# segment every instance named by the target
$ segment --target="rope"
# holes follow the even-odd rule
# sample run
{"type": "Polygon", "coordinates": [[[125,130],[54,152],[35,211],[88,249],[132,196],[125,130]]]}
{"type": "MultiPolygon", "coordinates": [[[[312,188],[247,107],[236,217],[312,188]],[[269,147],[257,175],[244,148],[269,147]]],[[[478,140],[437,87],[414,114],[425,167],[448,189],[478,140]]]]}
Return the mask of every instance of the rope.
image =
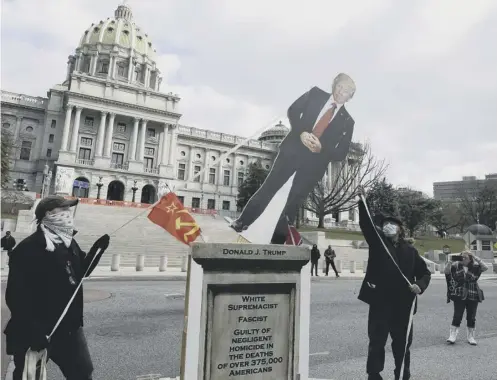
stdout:
{"type": "MultiPolygon", "coordinates": [[[[400,376],[402,376],[402,371],[404,367],[405,356],[407,349],[410,334],[412,326],[413,318],[417,295],[415,295],[413,302],[411,306],[407,331],[405,347],[400,370],[400,376]]],[[[412,284],[409,280],[404,274],[393,257],[385,243],[376,228],[374,228],[376,233],[387,253],[398,270],[404,279],[411,288],[412,284]]],[[[374,227],[374,223],[367,205],[366,200],[363,194],[360,194],[360,198],[364,205],[370,220],[374,227]]]]}

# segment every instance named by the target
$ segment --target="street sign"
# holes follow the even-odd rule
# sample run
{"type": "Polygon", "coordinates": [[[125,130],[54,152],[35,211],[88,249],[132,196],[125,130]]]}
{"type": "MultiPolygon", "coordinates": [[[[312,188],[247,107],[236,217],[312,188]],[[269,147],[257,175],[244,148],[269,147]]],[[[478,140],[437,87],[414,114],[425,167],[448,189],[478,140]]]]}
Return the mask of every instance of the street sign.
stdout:
{"type": "Polygon", "coordinates": [[[74,180],[73,185],[73,187],[76,187],[85,189],[89,188],[89,183],[84,181],[82,181],[74,180]]]}
{"type": "Polygon", "coordinates": [[[471,249],[471,243],[476,240],[475,234],[474,236],[470,231],[467,231],[463,236],[463,238],[466,244],[466,248],[469,249],[471,249]]]}

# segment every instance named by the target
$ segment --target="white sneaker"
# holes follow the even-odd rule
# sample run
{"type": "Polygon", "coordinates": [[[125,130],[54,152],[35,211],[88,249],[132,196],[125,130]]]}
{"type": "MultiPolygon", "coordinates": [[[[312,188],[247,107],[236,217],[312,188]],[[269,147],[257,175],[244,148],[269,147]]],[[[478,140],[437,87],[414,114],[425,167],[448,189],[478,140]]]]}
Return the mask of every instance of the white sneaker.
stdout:
{"type": "Polygon", "coordinates": [[[475,329],[473,328],[468,328],[467,333],[467,339],[469,344],[472,345],[477,345],[477,343],[475,339],[475,329]]]}
{"type": "Polygon", "coordinates": [[[450,326],[450,334],[448,339],[447,340],[448,343],[453,344],[456,342],[457,337],[459,329],[459,328],[454,326],[450,326]]]}

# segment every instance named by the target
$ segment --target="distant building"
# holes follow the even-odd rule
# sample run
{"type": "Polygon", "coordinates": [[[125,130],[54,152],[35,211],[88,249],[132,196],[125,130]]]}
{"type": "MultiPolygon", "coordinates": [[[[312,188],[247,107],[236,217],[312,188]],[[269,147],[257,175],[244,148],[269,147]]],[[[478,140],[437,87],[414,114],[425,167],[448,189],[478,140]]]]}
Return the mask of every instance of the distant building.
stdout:
{"type": "Polygon", "coordinates": [[[464,193],[470,198],[476,196],[483,186],[490,181],[497,184],[497,172],[492,174],[487,174],[484,179],[479,179],[475,176],[464,176],[461,181],[456,181],[436,182],[433,184],[434,198],[441,201],[458,201],[464,193]]]}

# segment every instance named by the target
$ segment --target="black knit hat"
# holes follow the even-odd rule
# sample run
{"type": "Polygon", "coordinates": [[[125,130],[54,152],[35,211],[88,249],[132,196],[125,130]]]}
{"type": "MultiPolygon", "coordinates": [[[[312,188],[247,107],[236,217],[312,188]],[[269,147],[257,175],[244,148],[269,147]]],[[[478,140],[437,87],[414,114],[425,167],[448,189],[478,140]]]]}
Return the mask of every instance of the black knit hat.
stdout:
{"type": "Polygon", "coordinates": [[[399,226],[403,226],[403,222],[398,217],[391,215],[383,215],[382,220],[381,218],[381,223],[382,225],[389,221],[393,222],[399,225],[399,226]]]}
{"type": "Polygon", "coordinates": [[[60,196],[49,196],[42,199],[37,206],[35,210],[35,216],[37,221],[41,221],[45,216],[47,212],[59,208],[72,207],[78,204],[79,199],[69,200],[64,198],[60,196]]]}

